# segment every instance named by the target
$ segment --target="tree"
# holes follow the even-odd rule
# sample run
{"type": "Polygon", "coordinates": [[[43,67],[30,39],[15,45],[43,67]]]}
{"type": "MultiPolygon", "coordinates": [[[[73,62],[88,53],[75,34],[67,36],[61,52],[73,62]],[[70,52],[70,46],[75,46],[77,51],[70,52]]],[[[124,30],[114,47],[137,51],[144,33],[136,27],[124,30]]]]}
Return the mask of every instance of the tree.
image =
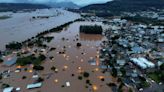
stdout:
{"type": "Polygon", "coordinates": [[[88,72],[84,72],[83,75],[86,79],[87,78],[89,77],[89,73],[88,72]]]}
{"type": "Polygon", "coordinates": [[[0,80],[3,78],[1,74],[0,76],[0,80]]]}
{"type": "Polygon", "coordinates": [[[39,65],[38,66],[34,66],[33,69],[36,70],[44,70],[44,67],[39,65]]]}
{"type": "Polygon", "coordinates": [[[17,49],[21,49],[22,48],[22,44],[18,42],[12,42],[6,45],[7,50],[8,49],[17,50],[17,49]]]}
{"type": "Polygon", "coordinates": [[[77,47],[81,47],[83,45],[81,43],[77,43],[77,47]]]}
{"type": "Polygon", "coordinates": [[[81,80],[83,79],[82,76],[78,76],[78,79],[81,80]]]}
{"type": "Polygon", "coordinates": [[[41,54],[40,56],[39,54],[39,59],[42,61],[46,59],[46,56],[41,54]]]}
{"type": "Polygon", "coordinates": [[[164,70],[164,63],[160,66],[160,70],[164,70]]]}
{"type": "Polygon", "coordinates": [[[117,69],[113,68],[112,69],[112,75],[113,77],[117,77],[117,69]]]}
{"type": "Polygon", "coordinates": [[[133,92],[132,88],[129,88],[128,92],[133,92]]]}
{"type": "Polygon", "coordinates": [[[83,25],[81,26],[80,27],[80,32],[82,32],[88,34],[102,34],[103,30],[101,26],[96,25],[92,26],[94,25],[83,25]]]}
{"type": "Polygon", "coordinates": [[[4,62],[2,61],[4,60],[0,59],[0,63],[4,62]]]}
{"type": "Polygon", "coordinates": [[[122,67],[120,70],[123,75],[124,77],[126,73],[126,70],[122,67]]]}
{"type": "Polygon", "coordinates": [[[53,71],[57,70],[56,69],[56,67],[52,66],[51,69],[53,71]]]}
{"type": "Polygon", "coordinates": [[[43,82],[44,80],[44,78],[39,77],[37,80],[37,82],[43,82]]]}
{"type": "Polygon", "coordinates": [[[28,77],[24,76],[23,75],[22,79],[26,79],[28,77]]]}
{"type": "Polygon", "coordinates": [[[9,84],[5,84],[5,83],[1,85],[2,90],[3,89],[11,86],[9,84]]]}

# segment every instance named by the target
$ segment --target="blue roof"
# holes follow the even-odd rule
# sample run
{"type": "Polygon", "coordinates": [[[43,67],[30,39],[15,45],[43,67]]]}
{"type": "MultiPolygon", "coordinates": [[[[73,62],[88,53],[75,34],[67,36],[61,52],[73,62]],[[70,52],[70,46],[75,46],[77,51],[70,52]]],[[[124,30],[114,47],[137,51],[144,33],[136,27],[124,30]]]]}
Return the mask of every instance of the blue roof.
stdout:
{"type": "Polygon", "coordinates": [[[11,66],[15,64],[17,60],[17,57],[12,57],[12,59],[4,61],[4,63],[2,64],[9,66],[11,66]]]}
{"type": "Polygon", "coordinates": [[[133,47],[132,50],[134,53],[140,53],[144,51],[145,50],[141,47],[133,47]]]}
{"type": "Polygon", "coordinates": [[[9,87],[7,88],[6,88],[2,91],[5,92],[13,92],[11,91],[15,88],[13,87],[9,87]]]}

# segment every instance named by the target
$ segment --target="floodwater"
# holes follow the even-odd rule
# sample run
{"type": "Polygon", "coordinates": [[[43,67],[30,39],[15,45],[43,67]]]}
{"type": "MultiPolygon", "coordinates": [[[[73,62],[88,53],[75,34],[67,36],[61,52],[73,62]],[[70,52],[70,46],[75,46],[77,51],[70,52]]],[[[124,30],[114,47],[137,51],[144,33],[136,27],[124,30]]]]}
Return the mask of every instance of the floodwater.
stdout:
{"type": "MultiPolygon", "coordinates": [[[[44,81],[42,87],[40,88],[28,90],[26,89],[26,85],[35,81],[31,78],[33,73],[25,72],[24,71],[20,73],[13,73],[11,78],[6,79],[2,80],[4,81],[15,87],[21,87],[21,92],[111,92],[111,88],[106,85],[108,83],[112,82],[116,82],[116,80],[109,74],[111,73],[102,73],[102,71],[99,67],[99,51],[101,42],[106,39],[104,36],[100,35],[92,35],[81,33],[79,33],[79,26],[82,25],[93,25],[95,24],[105,26],[101,23],[97,22],[75,22],[63,30],[59,32],[49,34],[46,36],[54,36],[54,38],[51,42],[46,44],[50,47],[54,47],[57,49],[56,50],[48,52],[47,55],[49,57],[54,57],[54,59],[53,60],[49,60],[49,59],[43,63],[44,68],[45,67],[44,71],[37,72],[39,73],[37,74],[43,77],[44,77],[44,81]],[[78,79],[78,76],[83,76],[80,72],[85,72],[84,71],[89,73],[90,75],[88,78],[84,78],[81,80],[78,79]],[[88,61],[93,57],[96,61],[96,65],[91,65],[88,61]],[[58,69],[58,73],[54,73],[51,69],[52,66],[54,66],[58,69]],[[86,84],[86,79],[89,79],[92,85],[90,86],[86,84]],[[81,43],[82,45],[80,48],[76,46],[77,42],[81,43]],[[27,76],[27,79],[22,80],[21,77],[24,76],[22,75],[27,76]],[[66,82],[70,82],[70,87],[66,87],[66,83],[66,82]],[[65,50],[65,54],[59,54],[59,52],[65,50]],[[101,81],[101,77],[105,79],[105,81],[101,81]],[[63,84],[65,87],[62,87],[63,84]],[[74,76],[71,75],[74,74],[74,76]],[[88,86],[88,88],[85,87],[88,86]]],[[[10,70],[15,69],[14,66],[10,68],[12,69],[10,70]]],[[[30,70],[30,66],[25,66],[29,68],[30,70]]]]}
{"type": "Polygon", "coordinates": [[[9,43],[9,42],[16,41],[23,41],[32,37],[36,35],[38,34],[36,33],[42,32],[63,24],[74,20],[80,18],[80,15],[76,13],[69,12],[65,10],[59,9],[37,9],[39,10],[28,12],[16,12],[18,13],[6,12],[0,13],[0,16],[8,16],[12,17],[7,19],[1,20],[0,21],[0,50],[4,50],[5,49],[5,45],[9,43]],[[35,19],[32,17],[39,17],[43,16],[47,16],[50,18],[35,18],[35,19]]]}

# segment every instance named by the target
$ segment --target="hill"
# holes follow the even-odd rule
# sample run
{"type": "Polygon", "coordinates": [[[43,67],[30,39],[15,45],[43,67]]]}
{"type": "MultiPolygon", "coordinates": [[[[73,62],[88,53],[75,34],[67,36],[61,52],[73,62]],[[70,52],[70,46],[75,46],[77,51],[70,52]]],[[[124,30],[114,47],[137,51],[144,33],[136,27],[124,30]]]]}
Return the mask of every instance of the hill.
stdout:
{"type": "Polygon", "coordinates": [[[66,8],[75,9],[79,8],[79,6],[72,2],[54,2],[56,3],[53,2],[51,3],[46,4],[48,5],[55,8],[66,8]]]}
{"type": "Polygon", "coordinates": [[[26,9],[39,9],[50,8],[50,7],[45,5],[39,4],[35,4],[21,3],[0,3],[0,11],[14,11],[26,9]]]}
{"type": "Polygon", "coordinates": [[[101,13],[99,14],[103,13],[107,14],[108,13],[119,14],[121,12],[133,12],[140,11],[151,10],[160,9],[164,9],[164,0],[115,0],[102,4],[94,4],[83,7],[80,9],[81,11],[88,12],[93,11],[91,12],[101,13]]]}

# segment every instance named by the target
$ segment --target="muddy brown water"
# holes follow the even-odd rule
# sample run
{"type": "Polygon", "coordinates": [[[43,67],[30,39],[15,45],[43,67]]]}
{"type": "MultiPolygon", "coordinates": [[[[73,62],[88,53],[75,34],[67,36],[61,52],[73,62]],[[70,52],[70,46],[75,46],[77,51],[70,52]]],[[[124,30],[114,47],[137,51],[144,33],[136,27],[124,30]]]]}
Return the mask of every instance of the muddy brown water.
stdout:
{"type": "MultiPolygon", "coordinates": [[[[31,79],[34,72],[32,73],[21,71],[23,72],[17,73],[11,73],[11,77],[6,79],[1,80],[1,82],[7,83],[15,87],[21,87],[21,92],[111,92],[111,88],[106,85],[106,83],[113,82],[117,81],[115,79],[111,77],[110,73],[102,73],[101,69],[99,69],[99,58],[97,57],[99,54],[100,45],[102,41],[106,39],[104,36],[100,35],[92,35],[81,33],[79,33],[79,26],[82,25],[93,25],[95,24],[105,26],[101,23],[97,22],[77,22],[72,24],[60,32],[48,34],[48,36],[53,36],[55,37],[51,42],[47,44],[48,46],[57,48],[56,50],[49,52],[48,52],[47,56],[49,57],[53,56],[55,60],[48,60],[43,63],[44,68],[45,67],[44,71],[38,72],[38,75],[44,77],[44,81],[42,86],[41,88],[33,89],[30,90],[26,89],[26,85],[34,82],[35,79],[31,79]],[[79,73],[82,72],[85,71],[89,73],[90,74],[89,78],[83,78],[82,80],[78,80],[78,76],[83,76],[79,73]],[[87,61],[91,59],[89,58],[95,58],[96,62],[95,66],[90,65],[87,61]],[[52,66],[54,66],[58,69],[58,73],[54,73],[51,69],[52,66]],[[91,80],[92,86],[89,86],[85,83],[87,79],[91,80]],[[77,42],[79,42],[83,45],[79,48],[77,48],[76,45],[77,42]],[[65,45],[65,54],[60,54],[57,52],[63,51],[65,45]],[[70,82],[71,87],[66,87],[66,83],[66,82],[70,82]],[[23,80],[22,81],[22,76],[27,76],[27,78],[23,80]],[[101,77],[105,78],[105,81],[101,81],[100,79],[101,77]],[[96,85],[97,90],[93,90],[96,85]],[[64,36],[65,40],[62,40],[64,36]],[[59,80],[56,83],[55,80],[59,80]],[[61,87],[63,84],[65,87],[61,87]],[[74,76],[70,75],[74,74],[74,76]],[[88,86],[88,87],[87,89],[86,86],[88,86]]],[[[9,69],[6,67],[2,67],[1,65],[0,69],[2,70],[9,69]]],[[[15,66],[10,67],[10,69],[14,71],[15,70],[15,66]]],[[[29,66],[25,66],[29,69],[31,69],[31,67],[29,66]]]]}

